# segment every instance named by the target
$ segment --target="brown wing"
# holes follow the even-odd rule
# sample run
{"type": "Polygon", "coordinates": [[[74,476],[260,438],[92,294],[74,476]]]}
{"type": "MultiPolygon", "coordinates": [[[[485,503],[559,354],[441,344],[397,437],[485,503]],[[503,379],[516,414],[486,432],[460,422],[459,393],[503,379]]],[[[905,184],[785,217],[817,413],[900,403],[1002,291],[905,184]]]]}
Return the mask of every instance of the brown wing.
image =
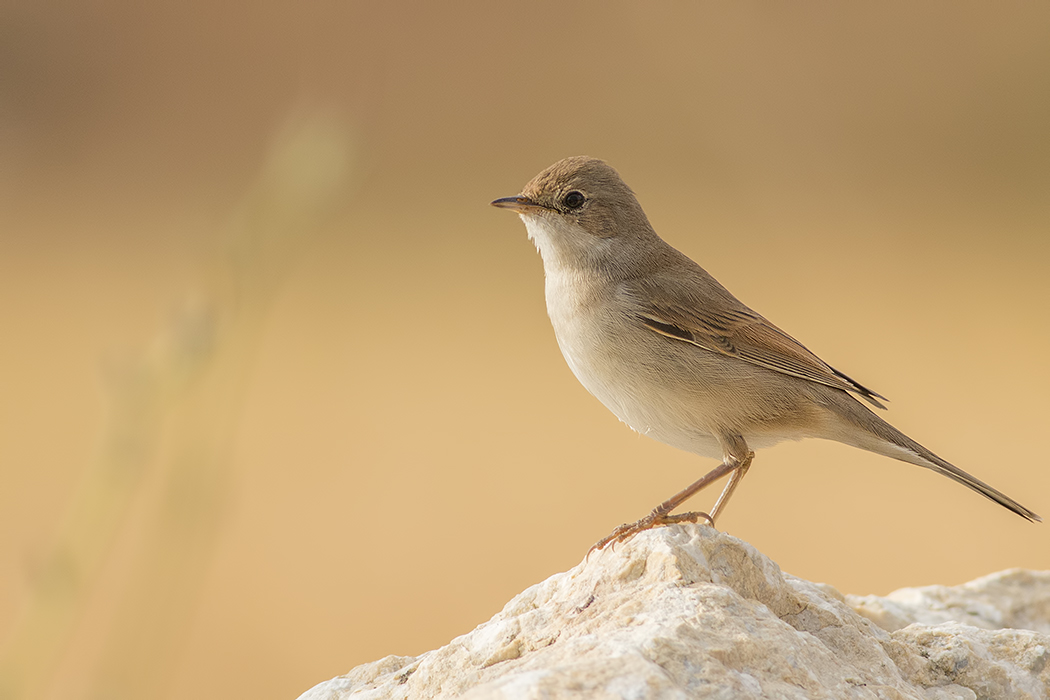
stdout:
{"type": "Polygon", "coordinates": [[[878,408],[886,408],[877,400],[885,398],[831,367],[797,341],[770,322],[741,303],[705,272],[696,267],[700,275],[688,275],[689,283],[672,282],[667,278],[646,282],[636,281],[635,298],[643,303],[638,318],[646,327],[664,336],[692,344],[705,350],[740,359],[765,368],[856,394],[878,408]]]}

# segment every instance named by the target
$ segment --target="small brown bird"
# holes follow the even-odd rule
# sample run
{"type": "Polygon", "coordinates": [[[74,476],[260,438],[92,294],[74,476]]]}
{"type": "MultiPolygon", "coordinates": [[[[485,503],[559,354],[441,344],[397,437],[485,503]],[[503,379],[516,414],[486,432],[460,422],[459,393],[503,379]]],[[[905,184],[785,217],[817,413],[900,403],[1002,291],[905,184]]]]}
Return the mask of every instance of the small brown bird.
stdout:
{"type": "Polygon", "coordinates": [[[880,409],[883,397],[823,362],[788,334],[739,301],[702,268],[658,237],[633,193],[613,168],[600,160],[582,156],[560,160],[536,176],[518,196],[494,200],[491,205],[518,212],[542,257],[545,271],[547,309],[563,356],[583,386],[632,429],[672,446],[704,456],[721,458],[723,463],[634,523],[622,525],[593,546],[598,549],[654,526],[703,518],[713,524],[751,465],[755,450],[786,439],[819,438],[832,440],[924,467],[953,479],[1031,521],[1042,520],[1035,512],[939,457],[884,421],[854,396],[880,409]],[[725,474],[731,475],[710,513],[670,514],[684,501],[725,474]]]}

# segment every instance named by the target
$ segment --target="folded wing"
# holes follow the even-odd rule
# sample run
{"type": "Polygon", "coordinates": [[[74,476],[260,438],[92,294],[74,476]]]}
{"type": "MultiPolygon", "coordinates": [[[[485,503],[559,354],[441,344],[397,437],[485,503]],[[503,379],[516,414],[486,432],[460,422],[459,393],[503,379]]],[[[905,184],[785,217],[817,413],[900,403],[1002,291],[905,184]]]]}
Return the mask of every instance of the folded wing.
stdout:
{"type": "Polygon", "coordinates": [[[649,282],[635,281],[638,289],[628,291],[640,302],[639,321],[651,330],[669,338],[688,343],[704,350],[740,359],[771,370],[853,393],[879,408],[886,408],[879,400],[885,398],[831,367],[797,341],[770,322],[741,303],[706,273],[701,272],[704,279],[693,280],[707,287],[704,294],[689,293],[695,290],[668,288],[657,280],[649,282]]]}

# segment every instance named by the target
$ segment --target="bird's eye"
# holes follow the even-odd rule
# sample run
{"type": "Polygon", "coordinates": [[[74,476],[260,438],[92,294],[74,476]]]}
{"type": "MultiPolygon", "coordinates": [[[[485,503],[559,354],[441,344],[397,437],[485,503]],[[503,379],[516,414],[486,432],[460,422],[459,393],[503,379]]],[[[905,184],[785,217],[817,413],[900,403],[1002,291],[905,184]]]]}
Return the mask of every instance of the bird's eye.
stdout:
{"type": "Polygon", "coordinates": [[[578,209],[583,206],[586,197],[580,192],[575,190],[566,194],[563,200],[564,206],[569,209],[578,209]]]}

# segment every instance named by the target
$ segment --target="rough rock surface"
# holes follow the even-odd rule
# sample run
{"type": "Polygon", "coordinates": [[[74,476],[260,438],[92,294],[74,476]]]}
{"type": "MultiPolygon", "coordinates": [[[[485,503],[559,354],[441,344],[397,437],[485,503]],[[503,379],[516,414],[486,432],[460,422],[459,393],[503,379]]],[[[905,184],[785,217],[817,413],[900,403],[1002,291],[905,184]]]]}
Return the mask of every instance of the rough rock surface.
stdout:
{"type": "Polygon", "coordinates": [[[901,590],[884,598],[843,596],[833,588],[783,574],[775,563],[741,540],[698,524],[648,530],[524,591],[492,619],[441,648],[415,657],[386,657],[316,686],[299,700],[406,698],[551,698],[858,698],[945,700],[952,698],[1050,698],[1050,572],[1006,571],[959,586],[901,590]]]}

